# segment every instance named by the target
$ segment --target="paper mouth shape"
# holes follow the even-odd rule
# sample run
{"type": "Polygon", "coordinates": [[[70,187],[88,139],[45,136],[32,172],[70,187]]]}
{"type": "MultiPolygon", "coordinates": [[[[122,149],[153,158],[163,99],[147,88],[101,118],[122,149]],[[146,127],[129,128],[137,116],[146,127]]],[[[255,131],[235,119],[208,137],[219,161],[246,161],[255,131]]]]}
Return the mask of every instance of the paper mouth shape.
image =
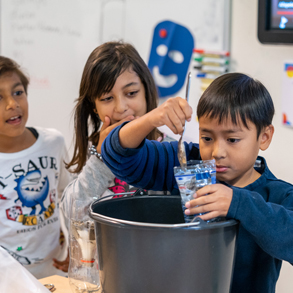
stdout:
{"type": "Polygon", "coordinates": [[[153,69],[153,77],[157,86],[161,88],[169,88],[175,85],[178,80],[178,76],[176,74],[172,74],[168,76],[161,75],[159,71],[159,67],[158,66],[154,66],[153,69]]]}

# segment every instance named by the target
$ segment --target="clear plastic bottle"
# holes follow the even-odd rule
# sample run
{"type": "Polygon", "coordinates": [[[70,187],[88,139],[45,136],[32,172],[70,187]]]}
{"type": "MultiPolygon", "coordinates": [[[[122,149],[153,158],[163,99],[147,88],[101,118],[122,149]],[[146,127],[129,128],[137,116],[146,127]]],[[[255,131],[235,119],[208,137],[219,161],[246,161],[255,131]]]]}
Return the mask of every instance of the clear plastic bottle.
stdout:
{"type": "Polygon", "coordinates": [[[68,273],[69,281],[72,291],[75,293],[100,292],[100,282],[97,255],[97,249],[94,228],[94,222],[88,217],[88,205],[83,201],[72,198],[71,207],[69,239],[70,255],[70,261],[68,273]]]}

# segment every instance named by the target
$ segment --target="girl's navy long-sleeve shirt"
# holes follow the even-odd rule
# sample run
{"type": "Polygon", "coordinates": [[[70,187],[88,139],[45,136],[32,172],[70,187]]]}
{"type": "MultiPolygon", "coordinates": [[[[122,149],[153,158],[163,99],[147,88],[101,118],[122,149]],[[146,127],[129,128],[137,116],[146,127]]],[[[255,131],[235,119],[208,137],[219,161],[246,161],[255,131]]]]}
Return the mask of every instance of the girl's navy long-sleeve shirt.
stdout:
{"type": "MultiPolygon", "coordinates": [[[[270,171],[264,158],[259,157],[262,166],[256,170],[262,175],[255,182],[243,188],[229,186],[233,189],[233,197],[226,219],[235,219],[240,222],[237,243],[234,272],[231,293],[245,293],[250,292],[269,293],[274,292],[283,259],[293,264],[293,185],[276,178],[270,171]]],[[[135,186],[151,190],[167,190],[171,192],[177,188],[173,167],[180,165],[177,156],[177,142],[162,142],[144,140],[137,149],[125,149],[120,145],[118,134],[122,124],[111,132],[102,145],[102,152],[103,160],[117,177],[135,186]]],[[[187,160],[200,159],[198,145],[191,143],[186,145],[187,160]]]]}

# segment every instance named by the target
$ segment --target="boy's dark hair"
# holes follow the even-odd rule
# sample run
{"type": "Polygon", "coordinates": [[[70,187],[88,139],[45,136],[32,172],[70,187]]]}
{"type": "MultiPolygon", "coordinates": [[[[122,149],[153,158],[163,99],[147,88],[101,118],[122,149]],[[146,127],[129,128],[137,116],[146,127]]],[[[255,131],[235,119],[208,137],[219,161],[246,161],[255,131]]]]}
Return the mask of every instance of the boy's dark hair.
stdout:
{"type": "MultiPolygon", "coordinates": [[[[73,158],[65,167],[69,168],[74,165],[77,165],[76,169],[71,172],[80,172],[86,161],[88,150],[88,141],[90,141],[97,146],[99,139],[99,132],[101,121],[95,112],[95,100],[104,94],[110,92],[119,76],[130,67],[138,75],[144,87],[147,109],[147,113],[157,107],[158,96],[156,86],[152,76],[147,66],[137,51],[131,44],[122,42],[107,42],[97,47],[90,55],[85,65],[82,76],[80,85],[79,94],[75,108],[74,118],[75,136],[75,142],[73,158]]],[[[155,128],[146,138],[153,140],[158,134],[163,135],[155,128]]]]}
{"type": "Polygon", "coordinates": [[[27,89],[29,82],[29,80],[27,76],[21,71],[20,67],[16,62],[9,58],[2,56],[0,56],[0,76],[1,76],[7,73],[14,72],[18,75],[21,81],[23,86],[26,93],[27,95],[27,89]]]}
{"type": "Polygon", "coordinates": [[[205,91],[199,101],[197,108],[197,115],[199,120],[203,115],[213,119],[214,118],[218,119],[219,123],[228,118],[231,118],[233,124],[237,125],[240,119],[245,127],[248,129],[247,120],[251,121],[256,126],[258,138],[263,128],[267,126],[271,125],[274,114],[274,107],[272,99],[269,93],[262,83],[244,74],[238,73],[228,73],[216,78],[205,91]]]}

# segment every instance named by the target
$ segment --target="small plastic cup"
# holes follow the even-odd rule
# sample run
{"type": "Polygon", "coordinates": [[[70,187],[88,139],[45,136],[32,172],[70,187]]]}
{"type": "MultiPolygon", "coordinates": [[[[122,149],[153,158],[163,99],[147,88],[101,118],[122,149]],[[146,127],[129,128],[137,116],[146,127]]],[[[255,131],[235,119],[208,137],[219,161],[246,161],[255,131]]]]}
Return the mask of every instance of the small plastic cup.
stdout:
{"type": "Polygon", "coordinates": [[[185,222],[188,223],[192,221],[196,215],[185,215],[184,211],[186,210],[185,203],[193,199],[193,194],[198,190],[203,187],[207,185],[216,184],[216,169],[215,160],[208,160],[204,161],[194,160],[188,162],[186,171],[182,170],[180,166],[174,167],[174,175],[180,192],[182,205],[183,215],[184,213],[185,222]]]}

